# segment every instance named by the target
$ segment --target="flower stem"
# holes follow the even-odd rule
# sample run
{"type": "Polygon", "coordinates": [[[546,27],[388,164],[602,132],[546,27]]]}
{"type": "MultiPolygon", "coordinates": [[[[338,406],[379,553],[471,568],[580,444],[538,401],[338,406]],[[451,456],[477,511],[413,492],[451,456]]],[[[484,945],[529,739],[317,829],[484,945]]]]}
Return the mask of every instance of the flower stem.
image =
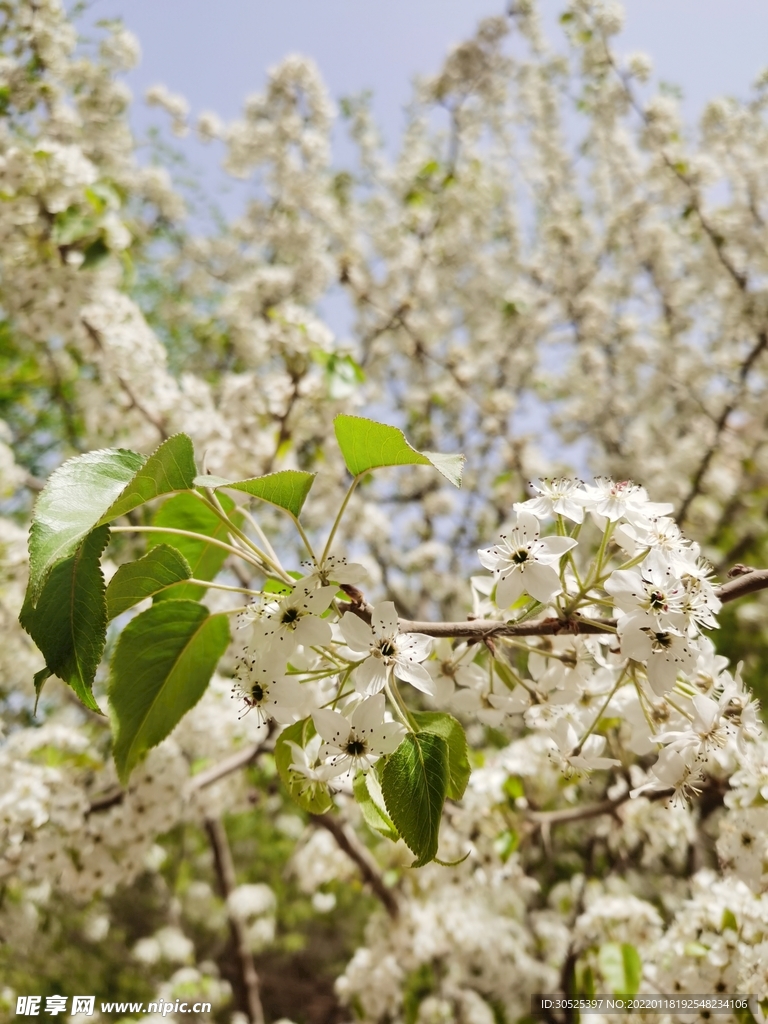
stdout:
{"type": "Polygon", "coordinates": [[[391,702],[402,722],[410,732],[418,732],[418,727],[415,721],[412,717],[399,691],[394,676],[390,675],[385,685],[386,692],[391,702]]]}
{"type": "Polygon", "coordinates": [[[169,527],[149,526],[114,526],[110,527],[111,533],[159,533],[183,536],[218,547],[251,563],[262,571],[264,567],[262,562],[248,552],[212,537],[192,531],[169,527]]]}
{"type": "Polygon", "coordinates": [[[350,499],[362,477],[357,475],[353,480],[343,500],[334,522],[322,553],[320,563],[324,563],[330,551],[337,530],[350,499]]]}

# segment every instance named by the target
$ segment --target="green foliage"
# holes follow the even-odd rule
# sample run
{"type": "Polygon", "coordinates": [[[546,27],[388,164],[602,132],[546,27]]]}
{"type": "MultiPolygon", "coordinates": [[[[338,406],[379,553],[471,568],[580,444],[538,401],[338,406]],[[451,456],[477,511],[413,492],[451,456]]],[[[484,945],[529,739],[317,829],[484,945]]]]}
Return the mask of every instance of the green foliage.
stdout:
{"type": "Polygon", "coordinates": [[[202,696],[219,659],[228,645],[230,637],[226,615],[209,615],[207,608],[193,601],[174,600],[157,603],[131,621],[121,635],[112,659],[109,692],[115,738],[114,756],[119,775],[124,784],[142,756],[171,732],[183,715],[193,707],[202,696]]]}
{"type": "MultiPolygon", "coordinates": [[[[199,533],[214,540],[227,541],[228,525],[196,496],[190,493],[181,493],[166,501],[155,514],[152,521],[153,526],[199,533]]],[[[221,569],[227,556],[226,550],[214,544],[209,544],[202,540],[173,533],[154,533],[149,536],[148,547],[152,549],[159,545],[170,545],[180,552],[188,564],[193,578],[212,581],[221,569]]],[[[195,584],[180,583],[157,594],[157,600],[167,598],[197,600],[203,596],[205,589],[195,584]]],[[[242,521],[242,514],[236,511],[234,502],[223,494],[218,500],[232,523],[237,527],[242,521]]]]}
{"type": "Polygon", "coordinates": [[[176,435],[163,443],[149,458],[127,449],[109,449],[90,452],[68,460],[51,475],[35,506],[29,543],[30,575],[27,598],[35,605],[46,577],[57,563],[73,554],[82,540],[94,527],[111,521],[159,495],[191,487],[195,471],[191,442],[186,435],[176,435]]]}
{"type": "Polygon", "coordinates": [[[109,449],[90,452],[67,461],[52,474],[36,502],[29,542],[30,572],[27,598],[34,606],[37,602],[47,575],[57,563],[73,555],[86,535],[101,521],[103,516],[120,497],[128,484],[147,460],[143,455],[124,449],[109,449]]]}
{"type": "Polygon", "coordinates": [[[366,773],[358,772],[353,783],[353,791],[356,801],[360,807],[364,821],[370,828],[394,842],[400,838],[393,822],[386,812],[384,805],[384,800],[376,770],[372,770],[366,773]]]}
{"type": "Polygon", "coordinates": [[[420,732],[441,736],[446,742],[448,749],[448,772],[447,797],[458,801],[463,797],[471,772],[468,756],[468,748],[464,729],[454,717],[447,713],[420,712],[412,714],[420,732]]]}
{"type": "Polygon", "coordinates": [[[192,442],[186,434],[177,434],[164,441],[129,482],[119,497],[101,518],[101,522],[108,522],[128,513],[148,501],[162,495],[191,488],[196,472],[192,442]]]}
{"type": "Polygon", "coordinates": [[[413,867],[421,867],[436,857],[440,822],[448,785],[448,744],[442,736],[432,733],[422,732],[417,734],[408,734],[398,748],[388,759],[381,776],[382,791],[388,813],[401,837],[416,856],[413,867]]]}
{"type": "Polygon", "coordinates": [[[293,750],[288,743],[292,742],[304,748],[315,735],[316,731],[311,717],[307,717],[282,731],[275,745],[275,763],[281,779],[293,800],[306,812],[316,814],[326,813],[334,805],[325,784],[312,782],[290,767],[295,760],[293,750]]]}
{"type": "Polygon", "coordinates": [[[334,427],[337,440],[349,472],[356,478],[376,468],[399,465],[431,465],[457,487],[459,487],[464,459],[463,455],[446,455],[430,452],[419,452],[408,443],[403,433],[399,429],[363,418],[341,414],[334,419],[334,427]]]}
{"type": "Polygon", "coordinates": [[[109,531],[105,525],[89,533],[71,556],[55,564],[45,581],[35,606],[27,595],[19,619],[46,659],[46,669],[34,678],[38,698],[44,681],[52,673],[70,685],[81,701],[92,710],[100,711],[92,693],[93,681],[105,646],[107,618],[104,581],[100,567],[100,556],[108,541],[109,531]]]}
{"type": "Polygon", "coordinates": [[[107,618],[111,620],[146,598],[158,596],[170,587],[179,582],[190,578],[191,570],[183,555],[175,548],[165,544],[159,544],[140,559],[120,566],[106,588],[107,618]]]}
{"type": "Polygon", "coordinates": [[[226,488],[246,493],[288,511],[294,518],[298,517],[314,480],[315,474],[296,470],[286,470],[260,477],[237,481],[230,481],[211,475],[198,476],[194,480],[194,486],[215,489],[226,488]]]}
{"type": "Polygon", "coordinates": [[[642,962],[640,956],[635,947],[627,943],[608,942],[601,945],[598,954],[598,963],[604,979],[615,995],[634,995],[638,992],[642,978],[642,962]]]}
{"type": "Polygon", "coordinates": [[[421,1004],[436,988],[436,981],[431,964],[422,964],[409,974],[405,982],[403,997],[403,1011],[406,1024],[415,1024],[419,1016],[419,1008],[421,1004]]]}

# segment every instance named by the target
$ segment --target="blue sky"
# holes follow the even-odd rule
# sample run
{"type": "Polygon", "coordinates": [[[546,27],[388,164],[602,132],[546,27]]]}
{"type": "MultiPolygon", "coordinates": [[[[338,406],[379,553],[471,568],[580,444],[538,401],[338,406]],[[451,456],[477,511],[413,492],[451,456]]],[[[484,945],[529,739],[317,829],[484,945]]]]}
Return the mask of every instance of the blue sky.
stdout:
{"type": "MultiPolygon", "coordinates": [[[[315,58],[334,97],[371,89],[374,95],[374,107],[389,145],[396,141],[413,74],[436,70],[446,49],[469,34],[480,17],[501,12],[504,0],[92,0],[86,21],[120,16],[142,41],[143,63],[127,78],[138,102],[149,85],[161,82],[187,97],[194,113],[210,108],[227,119],[238,115],[244,96],[262,88],[266,69],[291,52],[303,52],[315,58]]],[[[756,75],[768,62],[768,4],[763,0],[628,0],[626,26],[619,47],[624,50],[644,50],[652,55],[659,78],[682,86],[687,114],[694,117],[708,97],[725,93],[743,95],[756,75]]],[[[545,19],[554,26],[563,5],[557,0],[541,0],[545,19]]],[[[134,117],[138,128],[147,123],[147,115],[138,109],[134,117]]]]}

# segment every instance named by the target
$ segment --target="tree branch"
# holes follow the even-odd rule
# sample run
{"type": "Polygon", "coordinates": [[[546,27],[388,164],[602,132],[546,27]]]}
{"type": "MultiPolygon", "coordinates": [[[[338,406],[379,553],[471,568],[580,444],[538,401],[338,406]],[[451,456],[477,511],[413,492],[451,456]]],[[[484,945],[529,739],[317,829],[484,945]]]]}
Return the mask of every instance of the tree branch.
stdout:
{"type": "Polygon", "coordinates": [[[310,819],[313,825],[326,829],[333,837],[340,849],[357,865],[364,880],[370,887],[374,894],[381,902],[390,918],[395,919],[399,913],[399,906],[394,894],[384,883],[377,865],[369,851],[360,842],[351,830],[335,817],[330,815],[311,815],[310,819]]]}
{"type": "MultiPolygon", "coordinates": [[[[476,642],[502,637],[598,634],[616,633],[616,619],[584,620],[577,617],[563,620],[550,617],[536,621],[520,623],[511,623],[495,620],[471,620],[455,622],[431,622],[399,619],[399,630],[404,633],[420,633],[437,638],[461,638],[476,642]]],[[[764,589],[768,589],[768,569],[755,569],[744,566],[735,566],[728,574],[734,577],[714,591],[723,604],[764,589]]],[[[341,606],[370,622],[367,606],[350,604],[341,606]]]]}
{"type": "Polygon", "coordinates": [[[217,876],[222,896],[227,903],[229,925],[238,962],[240,977],[244,991],[250,1024],[264,1024],[264,1015],[259,992],[259,979],[248,943],[247,933],[243,921],[229,901],[237,886],[235,868],[231,850],[223,822],[218,818],[207,818],[204,824],[212,847],[217,876]]]}
{"type": "MultiPolygon", "coordinates": [[[[594,804],[544,811],[537,811],[529,810],[524,812],[525,818],[538,826],[551,826],[589,819],[607,814],[612,814],[620,806],[630,799],[630,794],[629,790],[616,798],[607,798],[594,804]]],[[[661,790],[651,791],[645,794],[646,798],[652,802],[668,798],[674,794],[674,789],[669,788],[661,790]]]]}
{"type": "Polygon", "coordinates": [[[500,637],[594,634],[614,633],[616,628],[616,620],[584,620],[577,618],[565,620],[549,617],[538,621],[519,623],[510,623],[498,620],[473,620],[454,622],[438,622],[416,621],[404,619],[399,619],[399,630],[404,633],[418,632],[436,638],[444,637],[469,639],[478,642],[500,637]]]}

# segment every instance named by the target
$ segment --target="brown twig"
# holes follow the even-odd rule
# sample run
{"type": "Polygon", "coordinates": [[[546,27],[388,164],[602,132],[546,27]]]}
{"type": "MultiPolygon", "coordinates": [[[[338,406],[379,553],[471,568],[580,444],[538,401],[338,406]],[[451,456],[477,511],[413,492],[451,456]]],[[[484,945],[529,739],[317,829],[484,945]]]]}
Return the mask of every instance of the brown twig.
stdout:
{"type": "Polygon", "coordinates": [[[511,623],[495,620],[474,620],[454,622],[438,622],[416,621],[404,619],[399,620],[400,631],[404,633],[418,632],[433,637],[461,638],[482,642],[499,637],[536,636],[615,633],[616,620],[583,620],[576,618],[565,620],[550,617],[536,621],[520,623],[511,623]]]}
{"type": "Polygon", "coordinates": [[[311,815],[313,825],[326,829],[333,837],[340,849],[357,865],[364,880],[370,887],[374,894],[381,902],[390,918],[395,919],[399,913],[399,906],[394,894],[383,882],[376,863],[366,847],[362,845],[353,832],[333,815],[311,815]]]}
{"type": "Polygon", "coordinates": [[[205,826],[212,848],[217,876],[222,896],[228,904],[228,920],[238,962],[240,977],[244,991],[250,1024],[264,1024],[264,1015],[259,992],[259,979],[248,943],[247,933],[243,920],[228,902],[237,885],[234,861],[225,828],[220,818],[206,818],[205,826]]]}
{"type": "MultiPolygon", "coordinates": [[[[266,749],[274,728],[271,725],[267,736],[193,776],[190,780],[189,787],[191,791],[195,792],[215,783],[230,774],[252,763],[266,749]]],[[[86,816],[108,809],[122,802],[125,796],[125,792],[122,788],[116,787],[94,799],[86,812],[86,816]]]]}
{"type": "MultiPolygon", "coordinates": [[[[584,620],[577,617],[566,619],[549,618],[521,623],[510,623],[494,620],[473,620],[453,622],[431,622],[399,619],[399,630],[404,633],[421,633],[436,638],[461,638],[476,642],[483,642],[500,637],[599,634],[616,633],[616,619],[584,620]]],[[[715,594],[723,604],[764,589],[768,589],[768,569],[754,569],[742,566],[737,568],[739,575],[715,589],[715,594]]],[[[342,606],[347,610],[360,614],[360,610],[350,606],[342,606]]]]}
{"type": "MultiPolygon", "coordinates": [[[[523,813],[527,819],[538,826],[554,826],[592,818],[614,813],[616,809],[630,799],[630,794],[629,790],[616,798],[607,798],[596,803],[579,807],[573,807],[544,811],[527,810],[523,813]]],[[[668,788],[649,792],[645,794],[647,799],[653,802],[671,797],[674,793],[674,789],[668,788]]]]}
{"type": "MultiPolygon", "coordinates": [[[[162,441],[168,440],[169,435],[163,421],[150,412],[138,399],[130,386],[120,375],[116,373],[116,379],[131,403],[129,408],[135,408],[158,432],[162,441]]],[[[104,346],[101,333],[82,316],[81,323],[96,347],[103,352],[104,346]]]]}

